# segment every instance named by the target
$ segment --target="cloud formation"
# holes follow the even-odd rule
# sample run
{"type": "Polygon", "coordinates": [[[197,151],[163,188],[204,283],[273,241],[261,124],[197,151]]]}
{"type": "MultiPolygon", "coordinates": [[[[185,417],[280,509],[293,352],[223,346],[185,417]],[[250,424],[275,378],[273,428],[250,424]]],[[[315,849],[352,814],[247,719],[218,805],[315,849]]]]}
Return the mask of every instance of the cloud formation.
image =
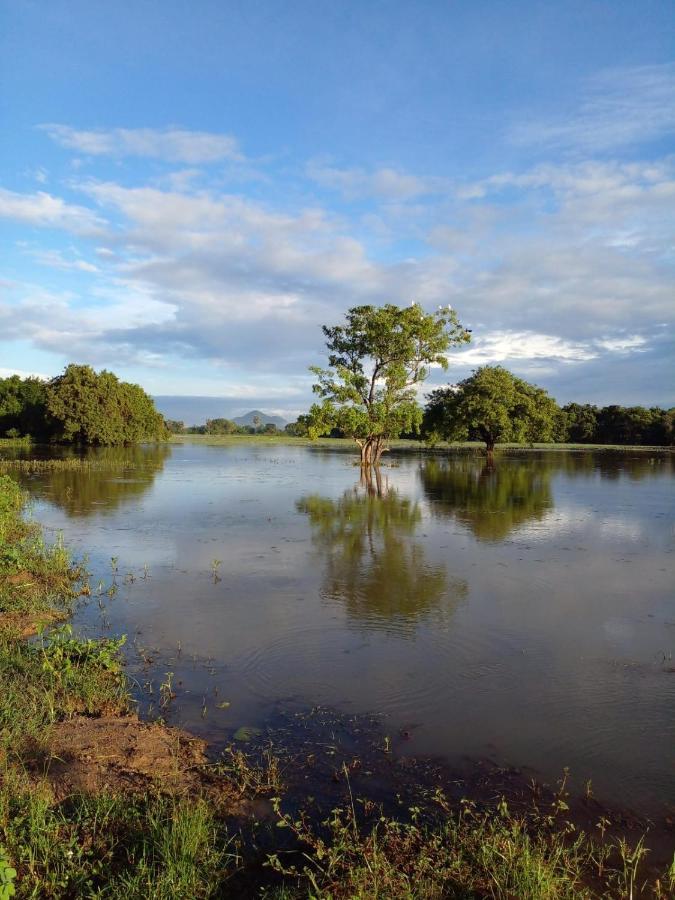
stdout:
{"type": "Polygon", "coordinates": [[[154,129],[149,128],[135,129],[118,128],[114,129],[79,130],[63,124],[46,124],[41,126],[52,139],[63,147],[89,156],[144,157],[194,165],[219,162],[225,160],[240,162],[243,158],[236,139],[231,136],[206,132],[192,131],[176,128],[154,129]]]}
{"type": "Polygon", "coordinates": [[[114,176],[50,178],[50,193],[0,189],[0,217],[29,231],[19,250],[40,268],[6,280],[0,305],[0,327],[5,338],[26,341],[39,350],[101,365],[134,367],[157,373],[200,367],[215,383],[256,396],[278,396],[302,409],[311,399],[307,366],[323,358],[321,324],[340,321],[346,309],[354,304],[417,301],[429,310],[450,301],[474,335],[474,344],[453,354],[451,377],[458,380],[476,365],[498,361],[542,382],[563,399],[668,402],[667,373],[674,308],[675,158],[664,154],[637,159],[607,158],[591,152],[634,141],[629,111],[645,100],[641,134],[647,139],[668,133],[675,122],[675,105],[666,109],[675,79],[672,65],[602,73],[590,82],[577,111],[562,122],[541,122],[517,138],[584,149],[584,158],[560,156],[471,179],[408,172],[394,166],[354,167],[315,161],[280,168],[272,156],[263,164],[254,191],[223,181],[223,163],[243,163],[237,140],[229,136],[174,128],[79,130],[66,125],[44,126],[51,139],[74,152],[99,160],[136,156],[163,162],[162,174],[149,177],[118,165],[114,176]],[[51,230],[36,243],[34,228],[51,230]],[[52,284],[48,272],[69,281],[52,284]]]}

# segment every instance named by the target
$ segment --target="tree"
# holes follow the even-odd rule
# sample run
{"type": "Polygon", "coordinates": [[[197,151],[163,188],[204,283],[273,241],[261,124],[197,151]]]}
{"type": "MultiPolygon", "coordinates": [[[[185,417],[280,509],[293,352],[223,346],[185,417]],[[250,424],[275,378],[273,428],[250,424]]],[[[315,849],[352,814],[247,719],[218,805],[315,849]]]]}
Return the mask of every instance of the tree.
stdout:
{"type": "Polygon", "coordinates": [[[259,415],[254,415],[252,420],[255,433],[257,433],[261,424],[261,419],[259,415]]]}
{"type": "Polygon", "coordinates": [[[91,366],[70,364],[63,374],[53,379],[47,387],[47,412],[54,424],[54,438],[66,442],[103,445],[133,444],[141,441],[166,439],[168,433],[162,416],[155,408],[152,398],[138,385],[120,381],[113,373],[103,370],[97,374],[91,366]]]}
{"type": "Polygon", "coordinates": [[[165,423],[168,430],[171,434],[183,434],[185,431],[185,425],[183,421],[179,420],[166,419],[165,423]]]}
{"type": "Polygon", "coordinates": [[[423,415],[416,399],[416,386],[426,378],[431,363],[447,368],[447,352],[452,345],[468,342],[471,336],[460,324],[454,311],[448,306],[433,314],[425,314],[418,304],[403,309],[388,303],[382,307],[358,306],[347,311],[346,324],[323,328],[329,353],[327,368],[311,367],[318,380],[313,389],[323,400],[311,407],[308,434],[312,439],[328,433],[336,427],[359,446],[361,466],[378,465],[389,440],[404,431],[417,431],[423,415]]]}
{"type": "Polygon", "coordinates": [[[424,419],[424,429],[428,439],[462,440],[477,439],[485,441],[487,452],[491,455],[497,442],[511,441],[518,442],[550,441],[556,424],[557,404],[543,389],[519,379],[502,366],[482,366],[469,377],[456,385],[433,391],[429,396],[424,419]]]}
{"type": "Polygon", "coordinates": [[[12,433],[42,439],[49,438],[49,425],[46,414],[47,383],[33,376],[23,379],[16,374],[4,379],[0,379],[0,434],[12,433]]]}
{"type": "Polygon", "coordinates": [[[234,434],[238,432],[239,428],[236,423],[225,418],[207,419],[205,427],[205,433],[212,435],[223,435],[234,434]]]}
{"type": "Polygon", "coordinates": [[[573,443],[594,443],[597,438],[597,422],[598,410],[595,406],[588,404],[569,403],[561,410],[567,421],[567,440],[573,443]]]}
{"type": "Polygon", "coordinates": [[[310,422],[310,415],[300,414],[295,422],[289,423],[286,425],[284,430],[287,435],[298,437],[307,437],[310,422]]]}

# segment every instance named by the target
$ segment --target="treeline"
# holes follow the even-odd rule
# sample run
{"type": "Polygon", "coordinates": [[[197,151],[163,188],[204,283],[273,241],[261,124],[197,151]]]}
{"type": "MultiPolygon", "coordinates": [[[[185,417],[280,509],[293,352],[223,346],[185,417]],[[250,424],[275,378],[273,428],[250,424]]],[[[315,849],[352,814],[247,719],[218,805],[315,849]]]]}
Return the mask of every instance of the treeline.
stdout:
{"type": "Polygon", "coordinates": [[[48,381],[32,377],[23,379],[16,375],[0,380],[0,436],[11,438],[29,437],[35,441],[108,446],[132,444],[143,441],[166,440],[169,434],[163,417],[155,408],[153,399],[138,385],[122,381],[107,369],[97,373],[91,366],[71,364],[58,376],[48,381]]]}
{"type": "Polygon", "coordinates": [[[171,434],[232,435],[242,435],[265,434],[269,435],[289,433],[289,426],[282,432],[275,424],[270,422],[256,425],[240,425],[231,420],[224,418],[208,419],[204,425],[186,426],[183,421],[175,420],[166,420],[167,427],[171,434]]]}
{"type": "MultiPolygon", "coordinates": [[[[538,443],[669,446],[675,443],[675,408],[670,408],[610,405],[602,407],[587,404],[571,403],[561,407],[544,389],[520,379],[501,366],[482,366],[468,378],[456,384],[434,390],[428,395],[419,432],[400,434],[405,438],[422,439],[432,444],[441,441],[484,441],[489,452],[499,443],[538,443]]],[[[303,415],[285,429],[288,433],[300,436],[306,435],[311,425],[311,416],[303,415]]],[[[334,429],[330,436],[341,437],[342,433],[334,429]]]]}
{"type": "Polygon", "coordinates": [[[668,410],[657,407],[648,408],[640,406],[623,407],[618,405],[599,407],[587,404],[570,403],[559,410],[555,440],[560,442],[632,445],[665,446],[672,445],[675,441],[675,407],[668,410]]]}

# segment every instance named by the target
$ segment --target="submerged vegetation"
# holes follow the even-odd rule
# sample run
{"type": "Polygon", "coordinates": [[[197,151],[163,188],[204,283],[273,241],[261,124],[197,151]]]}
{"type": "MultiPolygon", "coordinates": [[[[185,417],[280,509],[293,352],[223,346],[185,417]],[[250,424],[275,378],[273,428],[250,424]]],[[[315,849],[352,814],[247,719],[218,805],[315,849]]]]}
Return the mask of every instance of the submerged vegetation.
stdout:
{"type": "MultiPolygon", "coordinates": [[[[231,748],[220,761],[207,760],[200,741],[160,723],[141,723],[133,713],[133,698],[120,653],[124,639],[91,640],[77,636],[68,625],[43,629],[52,616],[66,613],[79,593],[87,593],[86,575],[60,543],[46,545],[38,525],[23,516],[25,497],[13,479],[0,475],[0,898],[221,898],[226,897],[315,898],[519,898],[670,897],[675,889],[675,870],[652,871],[644,841],[605,833],[609,822],[600,812],[595,836],[574,823],[563,787],[548,798],[535,791],[528,805],[512,806],[500,793],[478,800],[451,800],[445,788],[418,783],[412,802],[404,802],[392,787],[386,804],[371,798],[358,780],[360,761],[350,752],[340,766],[328,750],[325,765],[334,792],[323,807],[308,797],[299,759],[287,759],[251,730],[244,750],[231,748]],[[268,806],[251,806],[251,799],[267,794],[268,806]],[[29,630],[41,632],[29,642],[24,639],[29,630]]],[[[332,509],[312,496],[302,503],[321,547],[326,537],[358,555],[349,524],[355,506],[347,495],[332,509]]],[[[376,503],[363,506],[375,544],[381,539],[383,551],[416,521],[417,511],[391,491],[379,512],[376,503]]],[[[387,738],[379,756],[390,769],[391,749],[387,738]]]]}

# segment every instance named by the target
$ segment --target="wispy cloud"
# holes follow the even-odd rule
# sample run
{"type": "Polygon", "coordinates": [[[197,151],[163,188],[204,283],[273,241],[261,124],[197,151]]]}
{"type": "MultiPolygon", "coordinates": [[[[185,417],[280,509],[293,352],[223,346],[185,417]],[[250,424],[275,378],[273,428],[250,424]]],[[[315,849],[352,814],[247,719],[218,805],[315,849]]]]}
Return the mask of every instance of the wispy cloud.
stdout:
{"type": "Polygon", "coordinates": [[[306,174],[310,179],[323,187],[338,191],[348,199],[356,199],[373,197],[385,200],[406,200],[435,193],[446,187],[447,183],[444,179],[419,177],[388,167],[382,167],[369,171],[358,168],[345,169],[314,161],[306,167],[306,174]]]}
{"type": "Polygon", "coordinates": [[[604,151],[635,144],[643,144],[675,133],[675,62],[656,65],[609,69],[595,75],[586,81],[578,108],[568,110],[558,118],[519,124],[511,130],[511,138],[515,143],[548,147],[575,148],[586,151],[604,151]]]}
{"type": "Polygon", "coordinates": [[[100,230],[104,224],[103,220],[89,208],[69,204],[61,198],[42,191],[31,194],[23,194],[0,188],[0,217],[35,226],[56,228],[84,235],[93,233],[100,230]]]}
{"type": "Polygon", "coordinates": [[[156,129],[145,128],[141,129],[80,130],[61,124],[47,124],[41,126],[53,140],[62,146],[90,156],[135,157],[145,157],[192,165],[206,164],[224,161],[243,161],[243,156],[235,138],[227,135],[174,128],[156,129]]]}

